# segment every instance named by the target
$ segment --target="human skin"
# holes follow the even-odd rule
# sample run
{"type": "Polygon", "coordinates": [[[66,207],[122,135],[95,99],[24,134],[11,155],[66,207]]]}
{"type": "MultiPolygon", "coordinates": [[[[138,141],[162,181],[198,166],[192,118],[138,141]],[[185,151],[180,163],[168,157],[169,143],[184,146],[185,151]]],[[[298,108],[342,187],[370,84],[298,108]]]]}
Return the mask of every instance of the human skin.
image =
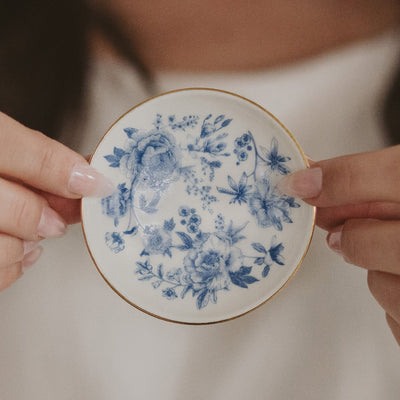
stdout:
{"type": "MultiPolygon", "coordinates": [[[[398,25],[400,14],[400,2],[393,0],[336,0],[299,0],[246,1],[236,0],[215,2],[210,0],[199,1],[155,0],[136,2],[129,0],[91,0],[95,6],[101,5],[117,18],[140,56],[151,71],[166,70],[209,71],[255,70],[280,65],[314,55],[344,44],[370,37],[398,25]]],[[[400,147],[394,147],[382,151],[337,158],[316,163],[311,170],[294,174],[281,184],[282,190],[304,198],[318,207],[317,223],[329,232],[328,243],[332,249],[344,256],[346,260],[369,270],[368,281],[371,291],[387,313],[389,325],[400,344],[400,242],[396,240],[400,232],[400,192],[397,185],[400,180],[400,147]]],[[[89,167],[84,158],[58,143],[0,113],[0,291],[11,285],[39,258],[41,253],[40,240],[47,237],[60,237],[66,232],[67,224],[79,221],[79,198],[88,195],[104,196],[111,191],[111,184],[89,167]]],[[[95,32],[93,36],[93,48],[103,56],[115,56],[107,40],[95,32]]]]}
{"type": "Polygon", "coordinates": [[[387,321],[398,343],[400,344],[400,187],[400,145],[383,150],[344,156],[318,162],[312,162],[311,168],[291,174],[279,183],[279,188],[282,193],[302,198],[308,203],[317,207],[317,225],[328,231],[327,242],[330,248],[344,258],[346,262],[368,270],[368,285],[374,297],[386,312],[387,321]]]}
{"type": "Polygon", "coordinates": [[[24,270],[33,264],[40,257],[42,249],[39,243],[43,238],[60,238],[67,232],[67,223],[79,222],[79,199],[83,196],[104,196],[112,193],[114,186],[103,176],[90,167],[84,158],[58,142],[47,137],[41,133],[30,129],[15,121],[4,114],[0,112],[0,255],[0,291],[8,287],[23,274],[24,270]]]}

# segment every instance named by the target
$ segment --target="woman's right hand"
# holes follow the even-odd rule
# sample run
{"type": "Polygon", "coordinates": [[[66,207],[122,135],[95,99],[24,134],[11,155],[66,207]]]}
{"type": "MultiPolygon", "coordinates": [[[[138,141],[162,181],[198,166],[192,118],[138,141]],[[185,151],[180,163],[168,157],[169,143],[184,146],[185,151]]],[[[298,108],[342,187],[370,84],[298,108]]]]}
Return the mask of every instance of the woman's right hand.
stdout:
{"type": "Polygon", "coordinates": [[[78,222],[80,218],[80,198],[84,196],[93,196],[104,197],[112,193],[114,188],[110,181],[91,167],[83,157],[60,143],[26,127],[4,114],[0,112],[0,291],[11,285],[23,274],[24,270],[33,264],[40,256],[42,249],[38,243],[44,238],[59,238],[67,232],[67,224],[78,222]]]}

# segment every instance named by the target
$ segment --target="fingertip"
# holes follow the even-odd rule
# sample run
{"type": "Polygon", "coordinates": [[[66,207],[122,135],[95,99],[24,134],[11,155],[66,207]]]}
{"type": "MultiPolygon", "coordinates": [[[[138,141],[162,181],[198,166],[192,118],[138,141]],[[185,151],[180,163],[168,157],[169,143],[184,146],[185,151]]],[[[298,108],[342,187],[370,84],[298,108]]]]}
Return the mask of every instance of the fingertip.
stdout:
{"type": "Polygon", "coordinates": [[[295,172],[281,179],[277,186],[278,191],[282,194],[294,197],[298,197],[304,199],[311,199],[317,197],[321,193],[322,187],[322,169],[319,167],[315,167],[313,168],[309,168],[295,172]]]}
{"type": "Polygon", "coordinates": [[[68,184],[68,189],[71,193],[85,197],[106,197],[112,194],[115,190],[115,186],[111,180],[95,169],[87,164],[78,163],[73,166],[68,184]]]}

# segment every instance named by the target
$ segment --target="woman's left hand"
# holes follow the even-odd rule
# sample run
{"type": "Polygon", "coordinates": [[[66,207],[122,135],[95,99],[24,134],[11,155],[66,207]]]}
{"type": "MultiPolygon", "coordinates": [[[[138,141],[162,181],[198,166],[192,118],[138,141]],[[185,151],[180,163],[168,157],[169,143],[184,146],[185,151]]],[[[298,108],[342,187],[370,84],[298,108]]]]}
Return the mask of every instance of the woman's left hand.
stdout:
{"type": "Polygon", "coordinates": [[[308,203],[317,206],[317,225],[328,231],[327,241],[330,248],[343,256],[346,262],[368,269],[368,285],[375,298],[386,312],[386,319],[397,341],[400,346],[400,145],[383,150],[346,156],[313,163],[311,168],[294,173],[284,178],[279,185],[280,192],[302,198],[308,203]]]}

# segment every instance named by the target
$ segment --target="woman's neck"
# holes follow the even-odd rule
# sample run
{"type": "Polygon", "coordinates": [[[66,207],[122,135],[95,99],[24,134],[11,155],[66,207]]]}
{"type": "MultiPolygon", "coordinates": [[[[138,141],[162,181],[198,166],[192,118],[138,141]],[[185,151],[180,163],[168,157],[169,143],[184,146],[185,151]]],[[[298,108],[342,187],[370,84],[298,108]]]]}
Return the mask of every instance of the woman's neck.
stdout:
{"type": "Polygon", "coordinates": [[[112,7],[109,11],[121,20],[121,27],[129,36],[139,56],[150,70],[174,70],[197,71],[224,70],[235,71],[264,68],[297,60],[328,50],[334,47],[373,36],[398,24],[400,20],[400,2],[393,0],[383,0],[379,2],[372,0],[301,0],[295,2],[291,0],[259,0],[249,1],[235,0],[215,2],[211,0],[196,1],[192,0],[183,1],[177,0],[147,0],[143,2],[133,2],[129,0],[115,0],[111,3],[106,3],[102,6],[112,7]]]}

